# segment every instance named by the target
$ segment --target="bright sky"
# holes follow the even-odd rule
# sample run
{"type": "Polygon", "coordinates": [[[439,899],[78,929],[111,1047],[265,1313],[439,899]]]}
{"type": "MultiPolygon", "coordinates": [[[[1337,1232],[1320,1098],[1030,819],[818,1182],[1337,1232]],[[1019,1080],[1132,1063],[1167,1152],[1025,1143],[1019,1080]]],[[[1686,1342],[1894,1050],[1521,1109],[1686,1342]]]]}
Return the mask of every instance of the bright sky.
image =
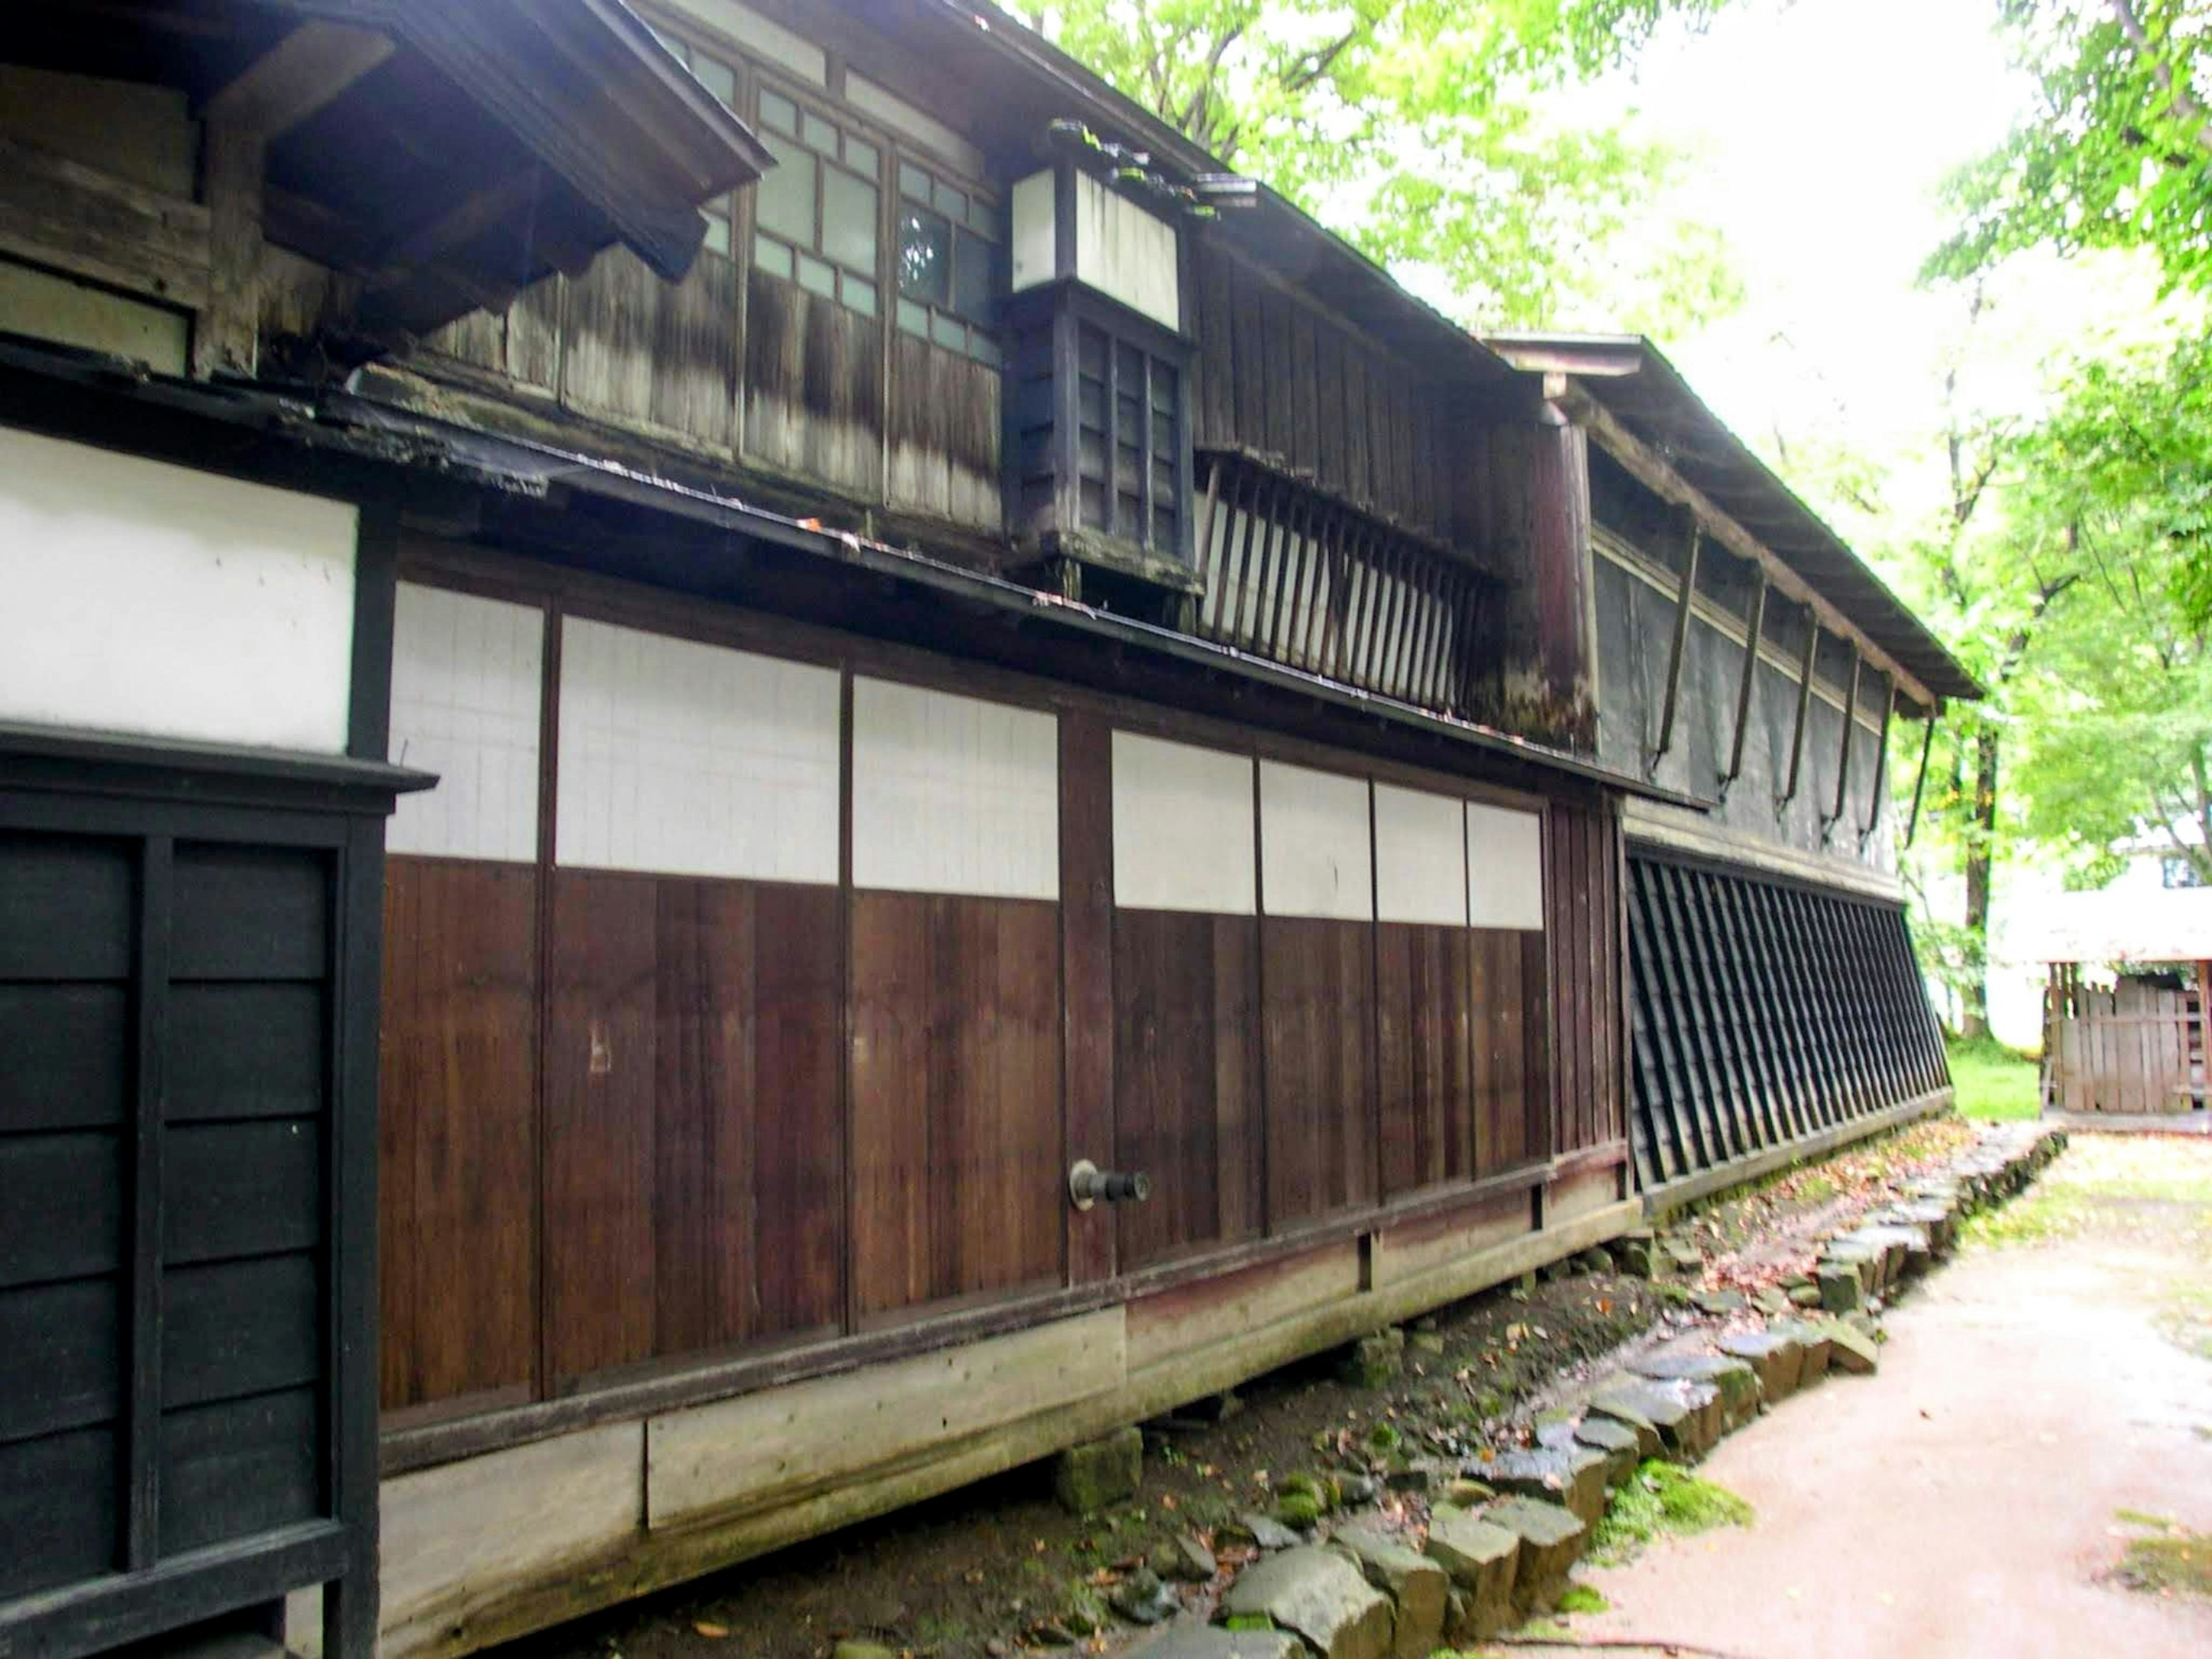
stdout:
{"type": "Polygon", "coordinates": [[[1630,84],[1607,88],[1640,110],[1650,131],[1700,157],[1681,200],[1687,214],[1720,226],[1733,245],[1749,295],[1745,312],[1698,338],[1662,343],[1725,420],[1762,444],[1778,417],[1792,438],[1824,416],[1843,423],[1831,436],[1876,453],[1929,424],[1928,400],[1962,312],[1957,296],[1916,290],[1915,272],[1948,228],[1935,192],[1948,171],[1998,143],[2028,102],[2030,86],[2010,69],[1991,30],[1998,0],[1742,0],[1700,35],[1675,32],[1648,52],[1630,84]]]}

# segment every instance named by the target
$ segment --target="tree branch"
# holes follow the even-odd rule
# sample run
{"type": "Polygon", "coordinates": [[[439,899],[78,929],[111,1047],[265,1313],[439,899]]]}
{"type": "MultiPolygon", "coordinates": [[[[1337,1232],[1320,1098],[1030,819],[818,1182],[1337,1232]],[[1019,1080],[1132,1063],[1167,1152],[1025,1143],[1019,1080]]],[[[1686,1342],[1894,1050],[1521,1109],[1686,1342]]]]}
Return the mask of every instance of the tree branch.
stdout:
{"type": "Polygon", "coordinates": [[[2176,112],[2196,124],[2193,137],[2199,147],[2212,151],[2212,123],[2189,88],[2177,81],[2170,63],[2155,48],[2136,12],[2134,0],[2112,0],[2112,8],[2122,33],[2137,57],[2146,62],[2154,82],[2176,112]]]}

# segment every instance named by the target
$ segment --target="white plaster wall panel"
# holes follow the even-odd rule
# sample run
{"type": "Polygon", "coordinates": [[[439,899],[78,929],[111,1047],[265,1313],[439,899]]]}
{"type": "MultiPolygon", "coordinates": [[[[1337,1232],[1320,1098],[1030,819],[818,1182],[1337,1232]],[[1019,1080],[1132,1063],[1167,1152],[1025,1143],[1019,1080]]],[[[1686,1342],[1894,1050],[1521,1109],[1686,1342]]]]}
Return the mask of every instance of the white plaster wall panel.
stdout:
{"type": "Polygon", "coordinates": [[[1377,914],[1381,921],[1464,926],[1468,916],[1467,848],[1461,799],[1377,783],[1374,787],[1377,914]]]}
{"type": "Polygon", "coordinates": [[[1541,820],[1536,813],[1468,802],[1466,809],[1470,925],[1477,927],[1541,931],[1545,926],[1541,820]]]}
{"type": "Polygon", "coordinates": [[[675,7],[728,37],[755,55],[818,86],[827,83],[827,58],[823,47],[735,0],[671,0],[675,7]]]}
{"type": "Polygon", "coordinates": [[[544,615],[532,607],[402,582],[396,598],[389,755],[394,763],[434,773],[440,781],[435,789],[403,796],[387,829],[386,848],[398,853],[527,863],[537,858],[544,615]]]}
{"type": "Polygon", "coordinates": [[[1059,897],[1058,721],[1052,714],[862,677],[854,682],[853,750],[853,866],[856,888],[1050,900],[1059,897]]]}
{"type": "Polygon", "coordinates": [[[1017,181],[1010,194],[1011,246],[1011,290],[1018,292],[1053,281],[1056,274],[1055,176],[1050,170],[1038,172],[1017,181]]]}
{"type": "Polygon", "coordinates": [[[573,617],[563,622],[556,820],[556,860],[565,866],[802,883],[834,884],[838,877],[840,679],[836,671],[573,617]]]}
{"type": "Polygon", "coordinates": [[[1180,331],[1179,266],[1176,228],[1085,173],[1075,173],[1076,273],[1079,280],[1174,331],[1180,331]]]}
{"type": "Polygon", "coordinates": [[[358,514],[352,506],[15,430],[0,429],[0,720],[335,754],[347,746],[358,514]]]}
{"type": "Polygon", "coordinates": [[[1374,920],[1374,872],[1370,850],[1370,787],[1367,780],[1263,760],[1260,767],[1261,886],[1263,908],[1267,915],[1365,921],[1374,920]]]}
{"type": "Polygon", "coordinates": [[[1120,908],[1239,915],[1253,915],[1256,909],[1254,763],[1249,757],[1116,730],[1112,738],[1115,901],[1120,908]]]}
{"type": "Polygon", "coordinates": [[[847,69],[843,98],[847,104],[921,144],[971,179],[981,180],[990,176],[989,162],[981,151],[952,127],[866,76],[847,69]]]}

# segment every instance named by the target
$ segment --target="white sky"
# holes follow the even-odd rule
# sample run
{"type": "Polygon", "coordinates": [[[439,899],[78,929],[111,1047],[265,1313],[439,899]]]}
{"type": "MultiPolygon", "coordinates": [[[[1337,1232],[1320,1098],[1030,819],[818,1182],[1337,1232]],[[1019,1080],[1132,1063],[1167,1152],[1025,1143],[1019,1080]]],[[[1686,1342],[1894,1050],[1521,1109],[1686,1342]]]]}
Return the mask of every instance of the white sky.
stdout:
{"type": "Polygon", "coordinates": [[[1698,35],[1676,31],[1653,46],[1632,78],[1604,90],[1638,108],[1649,131],[1698,155],[1680,196],[1685,213],[1719,226],[1730,240],[1749,295],[1743,313],[1696,338],[1662,343],[1724,419],[1762,446],[1778,416],[1793,439],[1825,414],[1839,424],[1831,436],[1875,453],[1929,425],[1928,399],[1962,309],[1957,296],[1916,290],[1915,273],[1948,228],[1935,192],[1948,171],[1996,144],[2029,102],[2029,84],[2010,70],[1992,30],[1998,0],[1744,0],[1698,35]]]}

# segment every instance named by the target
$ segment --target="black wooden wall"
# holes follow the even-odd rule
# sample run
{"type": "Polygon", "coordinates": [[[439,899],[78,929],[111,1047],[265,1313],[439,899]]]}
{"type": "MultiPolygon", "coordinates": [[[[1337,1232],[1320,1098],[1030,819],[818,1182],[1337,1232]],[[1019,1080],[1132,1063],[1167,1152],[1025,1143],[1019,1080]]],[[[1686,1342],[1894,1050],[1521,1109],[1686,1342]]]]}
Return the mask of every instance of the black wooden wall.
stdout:
{"type": "Polygon", "coordinates": [[[1900,906],[1638,852],[1631,854],[1629,923],[1633,999],[1632,1143],[1641,1180],[1647,1191],[1734,1164],[1948,1086],[1948,1067],[1900,906]]]}

